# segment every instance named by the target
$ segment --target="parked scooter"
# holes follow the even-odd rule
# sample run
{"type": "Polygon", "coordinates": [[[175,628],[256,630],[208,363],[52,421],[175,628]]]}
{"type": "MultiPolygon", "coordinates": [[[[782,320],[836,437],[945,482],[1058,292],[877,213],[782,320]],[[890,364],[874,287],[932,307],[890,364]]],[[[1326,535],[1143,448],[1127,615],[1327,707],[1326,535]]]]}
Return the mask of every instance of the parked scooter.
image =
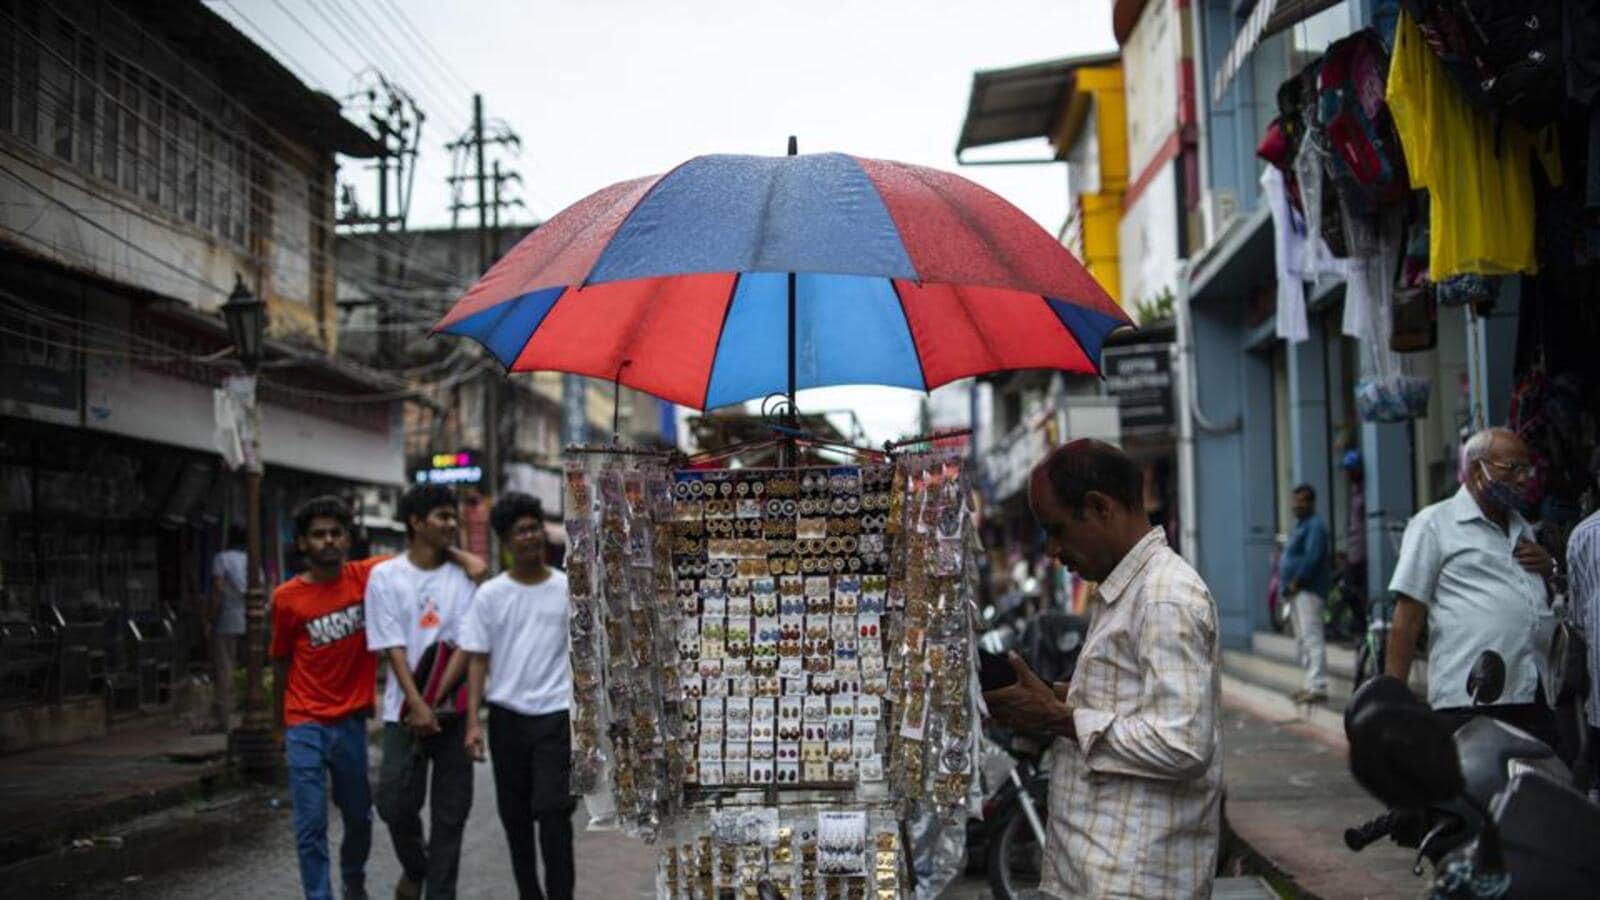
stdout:
{"type": "MultiPolygon", "coordinates": [[[[1049,770],[1044,757],[1052,741],[1048,736],[1019,733],[992,724],[985,729],[986,737],[1000,745],[1015,760],[1008,773],[989,789],[983,805],[981,820],[969,819],[967,841],[969,864],[983,859],[994,897],[1007,900],[1024,890],[1036,888],[1041,878],[1048,808],[1049,770]]],[[[1014,649],[1046,683],[1070,680],[1089,624],[1084,617],[1049,610],[1032,618],[1020,628],[993,629],[979,638],[982,650],[1000,655],[1014,649]]]]}
{"type": "MultiPolygon", "coordinates": [[[[1571,786],[1571,774],[1550,747],[1521,730],[1487,717],[1474,718],[1452,735],[1444,721],[1414,697],[1402,682],[1382,675],[1357,690],[1344,717],[1353,776],[1390,810],[1345,834],[1346,845],[1356,852],[1385,835],[1418,851],[1415,871],[1421,875],[1423,859],[1430,861],[1435,875],[1433,898],[1503,898],[1590,896],[1600,882],[1600,860],[1593,851],[1600,843],[1600,809],[1571,786]]],[[[1482,655],[1469,676],[1467,688],[1475,706],[1493,703],[1504,689],[1505,661],[1491,651],[1482,655]]]]}

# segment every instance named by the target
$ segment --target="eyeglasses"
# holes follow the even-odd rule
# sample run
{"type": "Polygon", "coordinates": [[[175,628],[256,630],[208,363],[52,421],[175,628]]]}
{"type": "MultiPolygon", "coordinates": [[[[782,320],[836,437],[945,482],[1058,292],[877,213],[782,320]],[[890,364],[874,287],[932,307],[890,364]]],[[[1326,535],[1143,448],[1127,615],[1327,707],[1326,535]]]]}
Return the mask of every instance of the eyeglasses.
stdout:
{"type": "Polygon", "coordinates": [[[1535,467],[1530,463],[1525,461],[1508,463],[1492,460],[1483,460],[1490,465],[1503,472],[1509,473],[1513,478],[1523,478],[1533,473],[1535,467]]]}

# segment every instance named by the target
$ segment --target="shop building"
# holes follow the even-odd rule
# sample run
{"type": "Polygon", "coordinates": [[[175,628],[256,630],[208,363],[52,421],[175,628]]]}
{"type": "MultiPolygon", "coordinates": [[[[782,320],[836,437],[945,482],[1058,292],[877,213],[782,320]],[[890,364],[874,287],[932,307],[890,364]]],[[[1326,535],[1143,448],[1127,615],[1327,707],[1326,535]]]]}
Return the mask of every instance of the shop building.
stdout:
{"type": "MultiPolygon", "coordinates": [[[[1109,337],[1101,358],[1108,379],[1043,372],[1016,372],[976,379],[970,403],[979,433],[980,485],[986,502],[984,524],[996,596],[1033,578],[1059,602],[1081,599],[1083,588],[1047,560],[1026,500],[1027,477],[1033,466],[1060,442],[1088,436],[1120,444],[1145,467],[1152,489],[1146,502],[1153,519],[1176,533],[1175,426],[1171,396],[1171,300],[1180,226],[1149,211],[1176,204],[1173,192],[1183,177],[1186,141],[1193,144],[1192,128],[1185,132],[1175,89],[1158,115],[1148,114],[1151,86],[1142,85],[1138,98],[1124,75],[1128,63],[1121,53],[1101,53],[975,73],[957,149],[957,161],[968,165],[1063,163],[1070,209],[1057,235],[1099,282],[1145,326],[1109,337]],[[1139,148],[1140,177],[1130,178],[1130,147],[1139,148]],[[971,151],[1003,144],[1022,149],[968,155],[971,151]],[[1047,153],[1017,142],[1041,139],[1048,143],[1047,153]],[[1148,105],[1132,113],[1134,100],[1148,105]],[[1150,245],[1168,247],[1164,257],[1150,245]]],[[[1157,56],[1168,73],[1180,71],[1176,31],[1140,45],[1137,58],[1147,68],[1157,56]]]]}
{"type": "Polygon", "coordinates": [[[238,288],[265,300],[269,325],[260,381],[265,576],[269,584],[296,570],[289,512],[302,498],[331,491],[358,499],[374,486],[399,484],[405,476],[400,404],[405,384],[337,356],[333,257],[335,155],[368,157],[381,150],[372,138],[342,118],[336,100],[313,91],[204,5],[71,0],[47,5],[12,1],[0,8],[0,348],[0,752],[94,736],[126,716],[172,714],[206,702],[189,674],[205,670],[198,612],[226,526],[243,520],[243,489],[218,454],[213,391],[237,367],[218,307],[238,288]]]}
{"type": "MultiPolygon", "coordinates": [[[[1196,511],[1193,540],[1186,550],[1216,595],[1234,674],[1258,672],[1240,652],[1264,646],[1259,634],[1269,632],[1268,589],[1278,545],[1294,523],[1289,507],[1292,486],[1311,484],[1339,554],[1365,552],[1368,596],[1385,597],[1405,524],[1415,511],[1456,491],[1460,444],[1473,431],[1495,424],[1520,428],[1536,446],[1542,441],[1568,457],[1593,446],[1594,369],[1568,335],[1597,333],[1593,310],[1581,302],[1584,289],[1592,289],[1594,268],[1569,248],[1546,257],[1561,242],[1541,243],[1540,265],[1492,279],[1492,297],[1480,304],[1437,306],[1430,339],[1394,356],[1406,376],[1426,380],[1428,393],[1402,417],[1380,420],[1356,398],[1375,374],[1376,356],[1396,345],[1352,335],[1351,305],[1369,302],[1349,287],[1350,277],[1328,274],[1305,279],[1303,332],[1285,320],[1276,272],[1278,257],[1258,146],[1280,113],[1279,87],[1323,56],[1333,42],[1370,27],[1392,51],[1399,4],[1382,0],[1307,3],[1150,0],[1139,21],[1160,5],[1191,21],[1198,144],[1199,236],[1183,260],[1178,303],[1179,339],[1191,388],[1184,412],[1192,432],[1193,490],[1184,503],[1196,511]],[[1563,433],[1588,437],[1541,438],[1526,426],[1531,414],[1514,409],[1516,398],[1529,398],[1543,414],[1560,415],[1563,433]],[[1365,482],[1352,488],[1340,462],[1350,449],[1360,450],[1365,482]],[[1359,492],[1365,515],[1351,523],[1352,491],[1359,492]],[[1575,385],[1591,386],[1579,401],[1575,385]]],[[[1577,509],[1577,494],[1563,485],[1545,504],[1547,545],[1558,551],[1565,543],[1557,534],[1577,509]]],[[[1571,462],[1550,465],[1553,481],[1572,480],[1571,462]]],[[[1541,221],[1557,203],[1553,191],[1536,200],[1541,221]]],[[[1558,122],[1550,139],[1571,142],[1570,123],[1558,122]]]]}

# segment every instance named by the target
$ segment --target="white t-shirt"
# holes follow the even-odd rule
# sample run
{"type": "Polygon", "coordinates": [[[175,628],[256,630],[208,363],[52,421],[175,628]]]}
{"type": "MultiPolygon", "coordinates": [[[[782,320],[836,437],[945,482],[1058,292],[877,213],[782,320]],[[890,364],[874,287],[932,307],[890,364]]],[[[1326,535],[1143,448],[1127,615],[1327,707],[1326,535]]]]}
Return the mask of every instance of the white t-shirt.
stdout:
{"type": "MultiPolygon", "coordinates": [[[[365,617],[368,648],[374,652],[404,646],[408,663],[413,670],[427,648],[439,640],[456,645],[460,620],[470,604],[476,586],[459,566],[450,562],[430,570],[418,569],[404,553],[377,565],[371,571],[365,592],[365,617]]],[[[387,680],[383,703],[383,721],[398,722],[405,694],[392,674],[387,680]]]]}
{"type": "Polygon", "coordinates": [[[215,555],[212,565],[213,578],[220,578],[222,583],[222,596],[215,629],[218,635],[243,635],[246,629],[245,593],[247,589],[247,555],[245,551],[236,549],[227,549],[215,555]]]}
{"type": "Polygon", "coordinates": [[[459,646],[466,651],[489,654],[489,666],[485,697],[491,703],[525,715],[541,715],[569,709],[571,694],[571,679],[569,663],[569,618],[567,577],[561,572],[553,569],[547,579],[536,585],[524,585],[505,573],[481,585],[461,623],[459,646]]]}

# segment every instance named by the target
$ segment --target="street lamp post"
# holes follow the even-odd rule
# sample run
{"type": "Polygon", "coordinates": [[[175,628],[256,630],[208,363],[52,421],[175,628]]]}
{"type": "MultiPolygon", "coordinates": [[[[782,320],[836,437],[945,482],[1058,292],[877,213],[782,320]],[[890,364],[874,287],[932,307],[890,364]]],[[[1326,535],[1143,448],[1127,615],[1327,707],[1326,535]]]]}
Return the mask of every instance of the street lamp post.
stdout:
{"type": "Polygon", "coordinates": [[[237,358],[246,372],[229,386],[243,402],[245,413],[244,455],[247,531],[247,570],[245,656],[246,676],[243,713],[240,725],[231,735],[231,744],[241,771],[253,777],[270,779],[276,772],[276,747],[271,716],[262,681],[266,654],[265,600],[261,576],[261,508],[260,495],[262,472],[259,443],[260,432],[256,396],[256,375],[261,361],[265,327],[265,304],[245,287],[242,277],[236,276],[236,285],[222,309],[237,358]]]}

